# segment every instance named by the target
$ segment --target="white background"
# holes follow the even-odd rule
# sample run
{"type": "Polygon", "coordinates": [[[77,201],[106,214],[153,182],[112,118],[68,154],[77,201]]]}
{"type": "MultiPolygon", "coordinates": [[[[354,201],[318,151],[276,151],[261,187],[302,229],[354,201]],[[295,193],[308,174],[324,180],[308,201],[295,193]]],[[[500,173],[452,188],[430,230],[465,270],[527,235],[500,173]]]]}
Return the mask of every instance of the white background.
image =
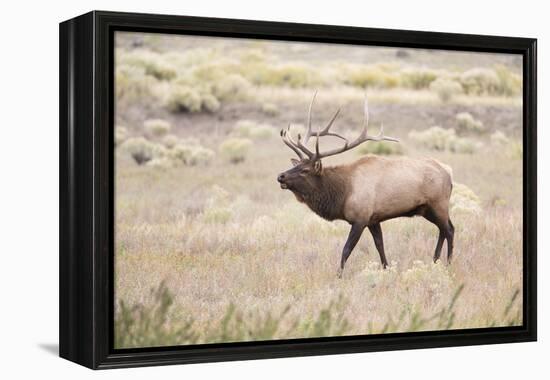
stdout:
{"type": "Polygon", "coordinates": [[[550,212],[545,196],[550,178],[549,151],[550,137],[546,129],[550,70],[548,52],[550,45],[549,11],[544,9],[545,1],[482,1],[460,0],[448,1],[350,1],[300,2],[296,0],[247,1],[243,0],[203,0],[171,1],[156,0],[45,2],[16,0],[3,2],[0,26],[0,68],[2,101],[0,105],[1,244],[0,255],[0,377],[5,379],[34,377],[79,379],[92,377],[140,379],[151,378],[207,378],[272,379],[305,377],[327,379],[355,377],[385,379],[398,378],[447,379],[482,378],[546,378],[550,375],[547,300],[550,286],[544,275],[550,274],[546,256],[550,242],[544,216],[550,212]],[[539,39],[538,124],[539,144],[539,242],[539,343],[530,343],[285,359],[118,370],[94,372],[57,357],[58,327],[58,22],[94,9],[127,11],[373,27],[534,37],[539,39]]]}

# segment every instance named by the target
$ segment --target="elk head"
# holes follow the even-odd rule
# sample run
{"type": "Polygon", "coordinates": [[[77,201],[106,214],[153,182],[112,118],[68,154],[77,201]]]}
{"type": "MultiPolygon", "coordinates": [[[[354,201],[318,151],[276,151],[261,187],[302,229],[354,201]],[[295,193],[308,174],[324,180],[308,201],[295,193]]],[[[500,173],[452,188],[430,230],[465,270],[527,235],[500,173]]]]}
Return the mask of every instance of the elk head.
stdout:
{"type": "Polygon", "coordinates": [[[399,142],[394,138],[383,135],[383,125],[378,136],[370,136],[367,134],[368,120],[368,101],[365,97],[364,110],[364,119],[361,133],[356,139],[350,142],[343,136],[330,131],[330,129],[339,113],[340,109],[337,110],[326,126],[322,129],[318,128],[316,133],[312,132],[312,119],[311,115],[316,93],[315,93],[311,101],[309,108],[307,122],[307,129],[303,138],[299,133],[295,142],[290,133],[290,125],[285,129],[281,130],[280,134],[284,143],[296,153],[299,159],[290,159],[294,167],[280,174],[277,179],[282,189],[288,189],[294,192],[300,201],[310,192],[320,185],[320,178],[323,172],[321,159],[331,156],[350,150],[367,141],[386,141],[399,142]],[[340,139],[344,141],[343,146],[326,151],[320,153],[319,146],[319,138],[323,136],[332,136],[340,139]],[[315,143],[315,150],[311,151],[307,146],[308,143],[313,134],[316,136],[315,143]]]}

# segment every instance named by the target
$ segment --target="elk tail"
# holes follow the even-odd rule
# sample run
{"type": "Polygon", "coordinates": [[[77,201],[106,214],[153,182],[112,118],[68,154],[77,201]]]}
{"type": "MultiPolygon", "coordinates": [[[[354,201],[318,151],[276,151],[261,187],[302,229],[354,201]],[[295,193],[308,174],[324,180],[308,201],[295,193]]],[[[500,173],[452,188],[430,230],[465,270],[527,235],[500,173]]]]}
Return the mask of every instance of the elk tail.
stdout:
{"type": "Polygon", "coordinates": [[[450,166],[440,162],[438,162],[445,171],[449,174],[451,181],[452,184],[453,182],[453,171],[451,167],[450,166]]]}

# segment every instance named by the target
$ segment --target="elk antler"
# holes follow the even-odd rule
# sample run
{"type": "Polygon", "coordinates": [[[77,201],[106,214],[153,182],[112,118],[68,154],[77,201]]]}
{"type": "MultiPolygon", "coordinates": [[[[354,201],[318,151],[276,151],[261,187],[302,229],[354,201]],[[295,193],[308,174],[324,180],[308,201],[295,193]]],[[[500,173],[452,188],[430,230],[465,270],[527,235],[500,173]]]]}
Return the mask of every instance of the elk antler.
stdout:
{"type": "Polygon", "coordinates": [[[300,159],[303,159],[304,157],[299,149],[292,139],[291,135],[290,134],[290,123],[287,128],[288,129],[282,129],[280,133],[281,136],[284,143],[289,147],[298,155],[300,159]]]}
{"type": "Polygon", "coordinates": [[[358,137],[350,143],[347,138],[335,133],[329,131],[339,113],[339,108],[326,126],[322,130],[318,128],[316,135],[315,152],[310,151],[307,147],[307,143],[312,135],[312,127],[311,114],[313,105],[317,92],[315,92],[309,107],[307,123],[307,129],[302,142],[302,138],[299,133],[297,142],[294,142],[290,136],[290,124],[286,130],[281,130],[281,135],[286,145],[296,152],[302,160],[303,156],[300,151],[307,155],[310,160],[316,160],[341,153],[352,149],[366,141],[386,141],[399,142],[399,140],[383,135],[383,126],[382,124],[379,134],[375,136],[369,136],[367,130],[369,117],[368,108],[368,100],[365,96],[363,129],[358,137]],[[332,136],[337,137],[345,141],[344,146],[323,152],[319,152],[319,138],[323,136],[332,136]]]}

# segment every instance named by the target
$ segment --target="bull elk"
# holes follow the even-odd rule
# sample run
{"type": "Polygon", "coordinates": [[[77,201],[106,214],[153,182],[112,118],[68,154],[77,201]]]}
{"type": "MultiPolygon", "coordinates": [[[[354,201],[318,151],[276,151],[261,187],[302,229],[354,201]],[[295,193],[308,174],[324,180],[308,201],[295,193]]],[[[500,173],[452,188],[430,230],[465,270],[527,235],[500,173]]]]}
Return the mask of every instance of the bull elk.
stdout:
{"type": "Polygon", "coordinates": [[[315,95],[310,103],[307,121],[307,129],[304,136],[298,135],[295,141],[290,133],[290,125],[281,131],[282,141],[297,154],[299,160],[291,159],[293,167],[279,175],[277,179],[281,188],[290,190],[300,202],[304,203],[314,212],[326,220],[345,220],[352,226],[342,252],[338,276],[341,277],[346,262],[367,226],[371,233],[383,267],[387,267],[388,263],[385,255],[381,223],[387,220],[399,217],[421,216],[438,227],[439,235],[433,259],[435,263],[439,259],[444,241],[447,240],[447,261],[451,262],[453,247],[454,227],[449,217],[449,202],[452,189],[451,169],[431,158],[416,159],[407,157],[391,158],[369,155],[349,164],[327,167],[323,167],[322,159],[348,151],[368,141],[386,141],[399,142],[395,139],[384,135],[382,126],[378,136],[369,136],[367,132],[369,111],[367,98],[364,105],[364,118],[361,132],[357,138],[351,142],[346,138],[329,130],[341,110],[338,110],[323,129],[318,128],[316,133],[312,132],[312,120],[311,116],[315,95]],[[330,136],[343,140],[343,146],[322,152],[319,148],[319,139],[324,136],[330,136]],[[310,150],[307,145],[310,139],[315,134],[315,151],[310,150]]]}

